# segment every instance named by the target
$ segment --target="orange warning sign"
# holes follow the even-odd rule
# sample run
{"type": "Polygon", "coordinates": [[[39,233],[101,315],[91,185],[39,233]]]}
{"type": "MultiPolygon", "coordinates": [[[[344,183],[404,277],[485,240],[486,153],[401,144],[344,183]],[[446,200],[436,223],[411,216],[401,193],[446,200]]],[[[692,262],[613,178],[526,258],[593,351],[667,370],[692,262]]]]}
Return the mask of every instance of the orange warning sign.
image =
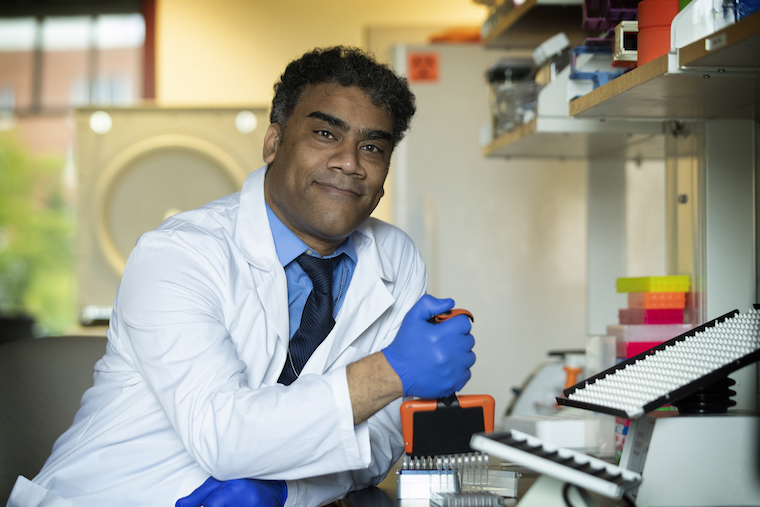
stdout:
{"type": "Polygon", "coordinates": [[[410,52],[408,55],[408,80],[412,83],[432,83],[439,81],[439,54],[436,52],[410,52]]]}

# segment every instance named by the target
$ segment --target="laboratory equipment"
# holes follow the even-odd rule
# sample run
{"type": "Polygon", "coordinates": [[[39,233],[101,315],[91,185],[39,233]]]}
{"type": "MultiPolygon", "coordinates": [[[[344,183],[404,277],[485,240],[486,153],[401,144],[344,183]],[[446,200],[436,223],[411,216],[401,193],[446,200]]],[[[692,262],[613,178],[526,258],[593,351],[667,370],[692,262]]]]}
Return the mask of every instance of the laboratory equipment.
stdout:
{"type": "Polygon", "coordinates": [[[641,481],[641,475],[624,469],[599,459],[572,450],[551,445],[538,438],[516,430],[511,430],[488,435],[479,434],[473,436],[471,446],[512,462],[594,492],[613,498],[621,498],[626,491],[638,485],[641,481]]]}
{"type": "Polygon", "coordinates": [[[712,399],[711,405],[720,402],[729,404],[730,400],[717,400],[709,396],[703,396],[701,390],[721,381],[730,373],[745,365],[760,359],[760,313],[756,307],[748,313],[742,314],[735,310],[646,351],[565,390],[566,398],[557,398],[559,404],[584,408],[617,416],[632,418],[639,417],[665,404],[679,405],[690,401],[689,395],[701,396],[705,399],[712,399]]]}
{"type": "MultiPolygon", "coordinates": [[[[735,310],[638,355],[565,390],[565,398],[558,398],[557,403],[632,419],[619,467],[596,461],[589,456],[545,445],[542,441],[515,433],[472,436],[472,447],[532,468],[550,478],[536,482],[539,490],[534,496],[544,493],[555,498],[568,489],[561,483],[570,484],[614,498],[629,497],[640,507],[760,505],[760,464],[756,458],[760,433],[760,415],[752,413],[729,412],[732,381],[727,375],[744,366],[760,359],[760,306],[756,305],[748,312],[742,314],[735,310]],[[676,406],[679,410],[654,415],[650,412],[666,404],[676,406]]],[[[591,499],[581,498],[573,505],[591,505],[591,499]]],[[[524,507],[539,504],[527,502],[528,495],[518,504],[524,507]]]]}
{"type": "MultiPolygon", "coordinates": [[[[495,401],[491,395],[452,395],[446,398],[436,399],[414,399],[403,402],[400,409],[405,454],[398,475],[398,499],[433,499],[434,494],[446,494],[438,498],[442,505],[470,505],[457,503],[459,496],[467,486],[482,488],[488,486],[489,466],[488,454],[473,452],[469,445],[470,437],[476,432],[493,432],[495,401]]],[[[429,321],[439,323],[458,315],[466,315],[472,320],[472,313],[461,309],[454,309],[432,317],[429,321]]],[[[468,494],[468,499],[476,502],[472,505],[490,506],[491,496],[486,494],[481,498],[468,494]]],[[[487,491],[476,491],[471,493],[487,493],[487,491]]]]}
{"type": "Polygon", "coordinates": [[[500,496],[490,492],[466,492],[461,494],[447,493],[436,493],[431,498],[431,504],[440,507],[502,507],[504,504],[504,499],[500,496]]]}
{"type": "Polygon", "coordinates": [[[469,445],[470,438],[476,432],[493,432],[495,400],[489,395],[453,395],[448,398],[437,400],[407,400],[401,406],[402,431],[405,453],[398,475],[398,499],[430,498],[431,494],[439,492],[457,493],[462,491],[464,484],[484,486],[488,483],[488,456],[478,452],[473,452],[469,445]]]}
{"type": "Polygon", "coordinates": [[[550,351],[548,355],[558,360],[543,363],[529,376],[520,388],[513,388],[514,398],[501,421],[502,430],[514,429],[540,438],[556,446],[565,447],[584,452],[606,454],[605,439],[611,439],[612,426],[609,417],[569,407],[558,407],[556,397],[561,394],[563,389],[575,384],[584,372],[598,372],[614,363],[614,344],[610,342],[607,352],[608,358],[598,357],[602,348],[596,348],[592,353],[600,366],[588,371],[586,364],[588,349],[550,351]]]}
{"type": "Polygon", "coordinates": [[[577,375],[584,371],[585,352],[582,348],[577,350],[558,350],[548,352],[548,356],[556,359],[545,362],[537,366],[525,380],[521,386],[511,388],[514,396],[506,411],[505,416],[514,416],[551,415],[557,412],[556,396],[560,394],[564,388],[574,384],[575,380],[567,384],[570,378],[575,379],[577,375]]]}

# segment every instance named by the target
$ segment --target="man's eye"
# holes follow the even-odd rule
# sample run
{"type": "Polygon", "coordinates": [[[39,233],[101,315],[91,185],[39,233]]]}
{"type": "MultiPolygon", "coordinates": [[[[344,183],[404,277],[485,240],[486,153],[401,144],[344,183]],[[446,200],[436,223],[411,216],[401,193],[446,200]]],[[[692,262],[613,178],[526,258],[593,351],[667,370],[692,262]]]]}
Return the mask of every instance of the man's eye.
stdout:
{"type": "Polygon", "coordinates": [[[363,146],[363,149],[372,153],[382,153],[383,151],[378,146],[369,144],[371,145],[367,145],[363,146]]]}
{"type": "Polygon", "coordinates": [[[323,130],[319,130],[315,131],[318,136],[324,137],[328,139],[332,139],[334,137],[333,136],[329,131],[323,130]]]}

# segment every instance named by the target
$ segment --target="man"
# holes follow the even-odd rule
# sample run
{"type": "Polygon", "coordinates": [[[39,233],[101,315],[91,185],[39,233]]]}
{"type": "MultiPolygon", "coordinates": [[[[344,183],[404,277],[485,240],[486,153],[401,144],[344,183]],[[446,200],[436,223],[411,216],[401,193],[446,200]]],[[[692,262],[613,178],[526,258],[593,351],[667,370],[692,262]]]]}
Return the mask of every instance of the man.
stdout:
{"type": "Polygon", "coordinates": [[[428,319],[453,307],[453,301],[425,296],[425,269],[420,254],[402,231],[369,217],[381,198],[393,148],[402,137],[414,112],[413,96],[404,81],[357,50],[339,47],[312,51],[290,64],[278,82],[264,148],[265,166],[248,177],[241,192],[174,217],[140,239],[127,264],[109,325],[107,354],[97,363],[94,386],[85,395],[72,427],[56,442],[52,455],[34,481],[19,478],[8,505],[173,505],[184,507],[207,505],[317,506],[380,481],[402,452],[398,409],[401,395],[440,398],[464,387],[475,359],[469,321],[462,315],[434,325],[428,319]]]}

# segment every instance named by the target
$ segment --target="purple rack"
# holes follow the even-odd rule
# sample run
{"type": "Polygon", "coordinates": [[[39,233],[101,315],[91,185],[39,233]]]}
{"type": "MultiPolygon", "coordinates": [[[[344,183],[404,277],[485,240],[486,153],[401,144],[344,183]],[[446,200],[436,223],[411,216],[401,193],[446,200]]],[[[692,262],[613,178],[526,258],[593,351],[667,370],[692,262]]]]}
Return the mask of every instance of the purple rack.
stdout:
{"type": "Polygon", "coordinates": [[[637,20],[637,13],[639,0],[585,0],[583,6],[583,29],[588,30],[599,30],[603,31],[613,29],[620,21],[629,20],[637,20]]]}

